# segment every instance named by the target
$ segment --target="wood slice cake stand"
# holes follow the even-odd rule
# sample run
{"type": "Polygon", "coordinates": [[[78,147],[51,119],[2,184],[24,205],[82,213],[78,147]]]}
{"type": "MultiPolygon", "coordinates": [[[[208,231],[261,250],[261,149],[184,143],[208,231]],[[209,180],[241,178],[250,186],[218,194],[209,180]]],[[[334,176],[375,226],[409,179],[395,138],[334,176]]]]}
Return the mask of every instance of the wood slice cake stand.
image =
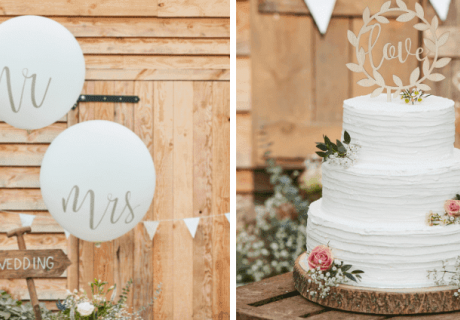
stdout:
{"type": "Polygon", "coordinates": [[[440,313],[460,310],[460,298],[454,297],[454,293],[458,290],[452,286],[440,286],[423,288],[399,289],[383,289],[353,286],[344,284],[337,287],[331,287],[330,293],[326,298],[322,299],[316,294],[313,298],[307,290],[317,291],[314,282],[308,283],[310,277],[307,273],[308,267],[305,262],[306,253],[302,253],[296,260],[293,273],[295,287],[304,298],[323,306],[352,312],[389,315],[396,315],[430,313],[440,313]]]}

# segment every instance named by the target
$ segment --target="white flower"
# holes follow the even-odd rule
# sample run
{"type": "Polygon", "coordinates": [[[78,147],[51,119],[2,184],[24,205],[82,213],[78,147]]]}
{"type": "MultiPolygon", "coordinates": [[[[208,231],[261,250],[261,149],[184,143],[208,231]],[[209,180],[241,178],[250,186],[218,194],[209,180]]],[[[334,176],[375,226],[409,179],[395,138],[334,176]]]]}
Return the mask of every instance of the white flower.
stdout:
{"type": "Polygon", "coordinates": [[[84,302],[77,305],[77,311],[80,315],[84,316],[88,316],[92,314],[95,308],[94,307],[91,303],[87,302],[84,302]]]}
{"type": "Polygon", "coordinates": [[[456,297],[458,297],[459,293],[458,295],[458,292],[455,292],[454,295],[456,297]]]}

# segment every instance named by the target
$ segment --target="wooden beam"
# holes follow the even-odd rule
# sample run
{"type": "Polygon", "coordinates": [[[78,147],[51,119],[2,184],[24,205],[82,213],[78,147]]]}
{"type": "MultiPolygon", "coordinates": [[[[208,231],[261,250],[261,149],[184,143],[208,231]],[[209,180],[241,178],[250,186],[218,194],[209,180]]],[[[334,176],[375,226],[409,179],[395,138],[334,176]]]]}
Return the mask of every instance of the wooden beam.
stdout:
{"type": "Polygon", "coordinates": [[[230,81],[230,70],[226,69],[214,70],[216,69],[207,70],[185,69],[174,70],[168,69],[92,69],[87,69],[86,76],[86,80],[140,80],[149,81],[154,80],[158,81],[177,80],[195,81],[199,80],[230,81]]]}
{"type": "Polygon", "coordinates": [[[230,5],[229,1],[225,0],[158,0],[158,16],[165,17],[180,17],[184,16],[188,17],[192,16],[197,17],[202,17],[206,16],[213,17],[230,17],[230,5]]]}
{"type": "Polygon", "coordinates": [[[254,175],[253,170],[247,169],[237,169],[236,174],[236,189],[237,193],[250,193],[254,192],[254,175]]]}
{"type": "Polygon", "coordinates": [[[167,54],[176,55],[230,55],[230,40],[225,38],[221,39],[205,39],[169,38],[77,38],[77,39],[84,54],[159,54],[163,55],[167,54]]]}
{"type": "MultiPolygon", "coordinates": [[[[65,27],[76,37],[123,37],[134,38],[149,37],[200,38],[230,38],[230,18],[173,18],[139,17],[104,17],[100,16],[96,17],[60,17],[52,16],[47,17],[61,24],[65,27]]],[[[13,18],[11,17],[0,16],[0,23],[13,18]]]]}
{"type": "MultiPolygon", "coordinates": [[[[24,213],[35,216],[32,226],[32,233],[46,233],[50,234],[57,233],[63,233],[64,229],[60,226],[50,214],[49,212],[43,211],[27,211],[22,213],[24,213]]],[[[9,213],[5,212],[0,212],[0,219],[2,222],[0,225],[0,233],[5,233],[10,230],[21,227],[22,225],[19,215],[20,212],[9,213]]]]}
{"type": "MultiPolygon", "coordinates": [[[[310,14],[310,12],[304,1],[300,0],[258,0],[258,7],[260,12],[265,13],[277,13],[290,14],[305,15],[310,14]]],[[[345,0],[337,0],[333,13],[333,16],[352,16],[361,17],[365,8],[369,7],[372,14],[379,11],[383,3],[388,0],[372,0],[374,1],[360,0],[351,1],[345,0]]],[[[405,0],[405,2],[410,9],[414,10],[415,4],[418,0],[405,0]]],[[[398,12],[394,13],[389,13],[388,17],[392,16],[394,17],[401,13],[398,12]]]]}
{"type": "Polygon", "coordinates": [[[6,123],[0,123],[0,143],[51,143],[53,139],[67,128],[67,123],[55,123],[51,125],[44,128],[30,131],[14,127],[6,123]]]}

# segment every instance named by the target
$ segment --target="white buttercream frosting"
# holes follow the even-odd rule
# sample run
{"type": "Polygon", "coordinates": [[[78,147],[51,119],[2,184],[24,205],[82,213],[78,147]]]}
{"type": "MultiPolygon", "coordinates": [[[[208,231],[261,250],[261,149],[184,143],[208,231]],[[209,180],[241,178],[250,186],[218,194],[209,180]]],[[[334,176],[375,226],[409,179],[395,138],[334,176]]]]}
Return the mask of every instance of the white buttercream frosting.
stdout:
{"type": "Polygon", "coordinates": [[[307,229],[307,248],[310,252],[317,245],[329,243],[335,258],[353,266],[353,268],[363,270],[362,281],[356,285],[367,287],[388,288],[405,288],[434,286],[433,281],[426,278],[428,270],[440,269],[442,260],[452,260],[460,254],[460,225],[430,227],[424,226],[405,228],[403,226],[385,227],[378,224],[370,225],[331,216],[322,210],[321,199],[310,205],[307,229]]]}
{"type": "Polygon", "coordinates": [[[409,105],[398,100],[394,102],[386,102],[386,95],[381,95],[376,98],[372,98],[368,95],[344,100],[343,127],[351,136],[352,142],[362,145],[360,159],[370,163],[387,163],[396,164],[418,162],[429,160],[434,161],[451,156],[453,148],[455,129],[455,119],[454,102],[448,99],[432,96],[425,98],[422,102],[415,105],[409,105]]]}
{"type": "Polygon", "coordinates": [[[452,100],[432,96],[425,99],[421,104],[409,105],[399,102],[386,102],[386,94],[374,99],[364,96],[344,101],[343,129],[350,133],[353,143],[360,144],[361,148],[357,162],[348,169],[325,162],[322,167],[323,198],[310,205],[307,232],[307,246],[309,250],[320,244],[330,244],[336,258],[364,271],[362,286],[388,288],[403,288],[433,286],[433,282],[427,279],[427,270],[441,267],[441,261],[454,258],[460,254],[460,226],[429,227],[425,223],[427,212],[432,211],[442,214],[445,200],[452,199],[460,190],[460,150],[454,149],[455,121],[454,104],[452,100]]]}

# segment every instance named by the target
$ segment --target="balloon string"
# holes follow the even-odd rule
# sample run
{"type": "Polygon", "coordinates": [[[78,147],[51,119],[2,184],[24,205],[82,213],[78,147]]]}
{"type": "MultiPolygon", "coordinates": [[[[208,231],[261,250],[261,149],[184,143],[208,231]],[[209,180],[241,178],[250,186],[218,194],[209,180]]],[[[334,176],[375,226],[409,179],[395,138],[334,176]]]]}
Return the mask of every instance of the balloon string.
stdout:
{"type": "MultiPolygon", "coordinates": [[[[155,220],[147,220],[150,221],[162,222],[175,221],[179,221],[187,219],[190,219],[188,218],[183,218],[181,219],[173,219],[155,220]]],[[[192,218],[198,218],[203,219],[227,215],[225,214],[219,214],[217,215],[211,215],[196,217],[189,217],[192,218]]],[[[21,212],[17,212],[0,210],[0,213],[17,214],[29,214],[27,213],[21,212]]],[[[143,222],[142,220],[141,222],[143,222]]]]}

